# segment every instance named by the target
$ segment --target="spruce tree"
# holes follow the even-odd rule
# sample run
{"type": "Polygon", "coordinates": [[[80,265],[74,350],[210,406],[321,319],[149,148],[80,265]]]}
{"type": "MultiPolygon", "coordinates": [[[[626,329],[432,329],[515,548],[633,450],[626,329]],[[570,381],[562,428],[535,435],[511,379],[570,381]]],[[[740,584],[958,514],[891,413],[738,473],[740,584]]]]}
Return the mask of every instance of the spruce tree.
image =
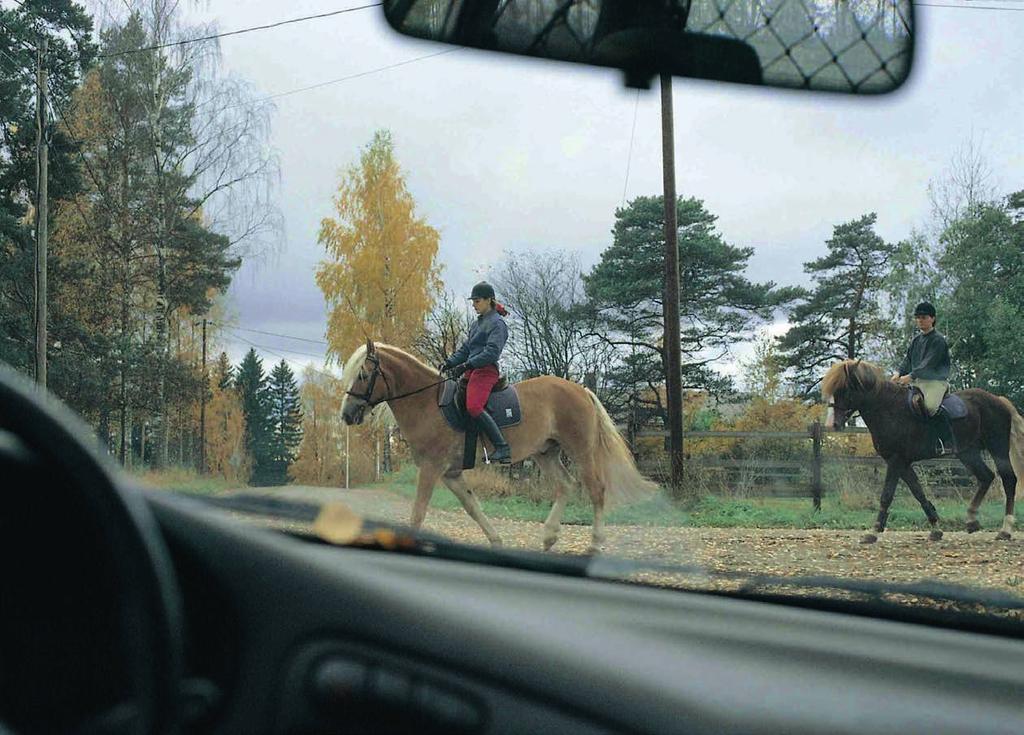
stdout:
{"type": "Polygon", "coordinates": [[[250,483],[256,485],[268,484],[271,479],[272,464],[270,454],[271,429],[269,411],[269,401],[266,376],[263,371],[262,362],[252,347],[239,365],[235,378],[235,387],[241,397],[245,427],[245,440],[246,448],[253,461],[253,468],[250,483]]]}
{"type": "Polygon", "coordinates": [[[269,477],[274,484],[286,484],[288,468],[295,459],[302,434],[302,417],[300,393],[293,372],[283,359],[271,371],[268,387],[270,439],[269,445],[270,471],[269,477]]]}

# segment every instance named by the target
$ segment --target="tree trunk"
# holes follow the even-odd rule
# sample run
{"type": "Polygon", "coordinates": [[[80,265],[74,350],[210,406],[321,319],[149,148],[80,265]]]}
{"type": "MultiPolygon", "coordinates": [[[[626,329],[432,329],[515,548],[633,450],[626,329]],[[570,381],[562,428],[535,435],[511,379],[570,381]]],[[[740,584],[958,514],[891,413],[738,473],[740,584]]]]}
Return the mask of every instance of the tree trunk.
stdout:
{"type": "Polygon", "coordinates": [[[143,468],[147,467],[146,458],[146,446],[147,420],[142,420],[140,428],[140,463],[143,468]]]}
{"type": "Polygon", "coordinates": [[[166,290],[166,258],[162,242],[157,245],[158,267],[156,310],[157,351],[159,360],[158,371],[158,410],[154,420],[156,451],[153,464],[160,469],[167,465],[169,444],[166,385],[166,367],[169,354],[168,321],[166,290]]]}

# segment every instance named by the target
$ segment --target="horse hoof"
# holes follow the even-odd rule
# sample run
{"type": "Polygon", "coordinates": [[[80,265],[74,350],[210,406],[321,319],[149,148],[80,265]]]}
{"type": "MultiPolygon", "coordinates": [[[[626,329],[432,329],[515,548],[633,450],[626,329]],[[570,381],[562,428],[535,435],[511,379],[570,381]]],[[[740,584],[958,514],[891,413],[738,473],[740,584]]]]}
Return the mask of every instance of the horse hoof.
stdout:
{"type": "Polygon", "coordinates": [[[545,539],[543,542],[543,549],[546,553],[548,551],[556,544],[556,539],[545,539]]]}
{"type": "Polygon", "coordinates": [[[976,520],[969,520],[966,525],[966,531],[969,533],[974,533],[981,530],[981,524],[976,520]]]}
{"type": "Polygon", "coordinates": [[[860,542],[862,544],[872,544],[877,542],[878,538],[876,534],[872,533],[866,533],[861,537],[860,542]]]}
{"type": "Polygon", "coordinates": [[[491,549],[499,549],[503,547],[503,541],[499,538],[491,541],[491,549]]]}
{"type": "Polygon", "coordinates": [[[1012,536],[1009,532],[1003,531],[999,531],[996,536],[996,540],[1011,540],[1012,536]]]}
{"type": "Polygon", "coordinates": [[[940,541],[943,537],[943,531],[935,529],[930,532],[929,537],[929,541],[940,541]]]}

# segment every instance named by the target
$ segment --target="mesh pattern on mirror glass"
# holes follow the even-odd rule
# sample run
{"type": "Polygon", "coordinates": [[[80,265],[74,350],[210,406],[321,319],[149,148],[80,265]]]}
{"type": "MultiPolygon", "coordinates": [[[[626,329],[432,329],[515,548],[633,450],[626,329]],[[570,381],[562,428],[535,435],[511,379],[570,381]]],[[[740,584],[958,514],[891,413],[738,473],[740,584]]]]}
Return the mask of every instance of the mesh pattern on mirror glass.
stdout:
{"type": "MultiPolygon", "coordinates": [[[[912,2],[908,0],[692,0],[676,1],[669,15],[686,19],[686,31],[738,40],[751,45],[760,60],[766,85],[862,93],[883,92],[898,86],[909,72],[912,52],[912,2]]],[[[583,61],[595,59],[602,0],[501,0],[489,22],[502,49],[583,61]]],[[[413,5],[402,25],[408,31],[425,37],[454,39],[463,0],[421,0],[413,5]]]]}
{"type": "Polygon", "coordinates": [[[686,30],[693,32],[720,35],[744,41],[753,46],[760,58],[765,82],[773,85],[855,92],[870,92],[891,89],[907,76],[911,59],[912,3],[906,0],[765,0],[697,0],[691,8],[686,30]]]}

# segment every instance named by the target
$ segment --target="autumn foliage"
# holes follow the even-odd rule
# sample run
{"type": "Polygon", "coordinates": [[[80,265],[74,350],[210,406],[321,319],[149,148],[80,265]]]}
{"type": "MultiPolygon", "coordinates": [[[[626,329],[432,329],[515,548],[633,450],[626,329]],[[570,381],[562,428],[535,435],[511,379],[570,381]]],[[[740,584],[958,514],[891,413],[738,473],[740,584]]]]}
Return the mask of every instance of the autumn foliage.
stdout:
{"type": "Polygon", "coordinates": [[[343,360],[369,336],[408,349],[423,330],[425,318],[442,286],[437,258],[440,234],[417,213],[394,153],[393,143],[388,131],[378,131],[357,164],[346,172],[333,199],[335,216],[323,218],[318,238],[330,257],[317,268],[316,281],[324,295],[329,311],[327,337],[331,356],[343,360]]]}

